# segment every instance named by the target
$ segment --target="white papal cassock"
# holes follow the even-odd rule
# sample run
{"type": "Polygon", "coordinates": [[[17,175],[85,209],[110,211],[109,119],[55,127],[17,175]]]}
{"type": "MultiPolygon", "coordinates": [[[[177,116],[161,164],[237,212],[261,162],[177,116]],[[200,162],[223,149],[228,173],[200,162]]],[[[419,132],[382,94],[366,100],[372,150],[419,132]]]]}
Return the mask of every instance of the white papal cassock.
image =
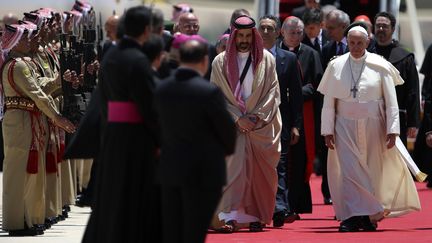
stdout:
{"type": "Polygon", "coordinates": [[[366,51],[365,55],[359,59],[355,59],[348,53],[333,60],[329,63],[318,89],[324,96],[324,103],[322,111],[322,124],[321,131],[322,135],[335,135],[335,150],[329,150],[328,157],[328,181],[334,208],[338,219],[343,220],[353,216],[368,215],[376,215],[377,219],[385,215],[397,215],[414,210],[420,210],[420,204],[415,185],[400,150],[395,146],[390,149],[386,149],[386,135],[394,133],[399,134],[399,114],[395,86],[404,82],[395,68],[382,57],[366,51]],[[351,91],[358,76],[357,91],[355,97],[351,91]]]}

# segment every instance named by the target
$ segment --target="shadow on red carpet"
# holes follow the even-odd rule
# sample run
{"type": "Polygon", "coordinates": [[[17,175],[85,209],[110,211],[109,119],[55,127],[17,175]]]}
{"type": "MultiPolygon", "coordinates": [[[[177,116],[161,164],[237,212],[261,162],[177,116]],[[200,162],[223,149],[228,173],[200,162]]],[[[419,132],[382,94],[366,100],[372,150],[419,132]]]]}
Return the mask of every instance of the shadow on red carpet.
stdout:
{"type": "Polygon", "coordinates": [[[283,243],[300,242],[304,243],[313,242],[347,242],[351,243],[380,242],[388,243],[409,242],[415,243],[426,242],[432,242],[432,190],[426,188],[425,183],[417,183],[417,189],[418,189],[422,207],[422,211],[418,212],[414,212],[397,218],[388,218],[379,223],[377,232],[338,233],[339,222],[334,219],[334,212],[332,206],[323,205],[323,199],[320,190],[321,177],[313,176],[311,179],[311,184],[313,203],[313,214],[302,214],[301,219],[291,224],[285,224],[283,228],[274,228],[270,225],[265,228],[263,232],[255,233],[248,232],[247,229],[231,234],[223,234],[210,231],[207,237],[206,243],[283,243]]]}

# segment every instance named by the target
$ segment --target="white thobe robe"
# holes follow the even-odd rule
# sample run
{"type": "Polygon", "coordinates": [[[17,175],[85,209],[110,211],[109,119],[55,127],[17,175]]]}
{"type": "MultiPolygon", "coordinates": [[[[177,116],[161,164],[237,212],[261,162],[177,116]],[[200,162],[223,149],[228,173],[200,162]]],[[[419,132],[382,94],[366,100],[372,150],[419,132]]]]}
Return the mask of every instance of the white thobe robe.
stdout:
{"type": "Polygon", "coordinates": [[[348,53],[333,60],[329,64],[321,81],[318,91],[325,95],[322,113],[322,124],[321,131],[322,135],[334,135],[335,141],[335,150],[329,150],[328,157],[328,181],[336,216],[340,220],[344,220],[353,216],[370,215],[396,215],[414,210],[420,210],[420,204],[415,185],[403,158],[399,150],[395,147],[387,150],[386,143],[386,134],[399,134],[399,114],[395,86],[404,83],[396,69],[381,56],[366,52],[362,58],[356,60],[348,53]],[[355,99],[351,90],[355,81],[361,75],[357,85],[358,92],[355,99]],[[362,71],[363,61],[366,62],[362,71]]]}
{"type": "MultiPolygon", "coordinates": [[[[246,133],[238,131],[235,153],[227,158],[227,183],[223,190],[223,194],[216,213],[218,222],[212,222],[215,228],[224,221],[235,220],[239,223],[262,222],[267,224],[271,223],[274,209],[277,187],[277,174],[276,169],[280,156],[280,146],[281,118],[279,108],[280,101],[279,84],[277,79],[275,57],[264,49],[262,60],[253,71],[253,77],[250,90],[241,94],[249,97],[244,100],[246,111],[242,111],[225,75],[224,66],[226,52],[220,53],[213,62],[212,67],[211,81],[221,89],[226,98],[228,110],[235,121],[246,114],[258,117],[256,125],[252,130],[246,133]]],[[[240,63],[239,68],[239,76],[243,68],[240,63]]],[[[242,92],[249,89],[242,85],[242,92]]],[[[244,82],[249,83],[247,74],[244,82]]]]}

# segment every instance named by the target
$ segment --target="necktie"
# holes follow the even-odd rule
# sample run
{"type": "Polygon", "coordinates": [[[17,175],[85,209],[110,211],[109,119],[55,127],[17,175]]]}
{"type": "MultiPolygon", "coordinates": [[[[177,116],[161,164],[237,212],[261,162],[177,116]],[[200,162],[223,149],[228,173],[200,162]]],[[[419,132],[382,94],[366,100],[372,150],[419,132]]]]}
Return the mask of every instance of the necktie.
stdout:
{"type": "Polygon", "coordinates": [[[338,45],[337,55],[343,55],[344,53],[344,44],[341,42],[339,42],[338,45]]]}
{"type": "Polygon", "coordinates": [[[314,45],[313,45],[315,50],[320,51],[321,51],[321,49],[319,43],[318,37],[317,38],[316,37],[314,41],[314,45]]]}

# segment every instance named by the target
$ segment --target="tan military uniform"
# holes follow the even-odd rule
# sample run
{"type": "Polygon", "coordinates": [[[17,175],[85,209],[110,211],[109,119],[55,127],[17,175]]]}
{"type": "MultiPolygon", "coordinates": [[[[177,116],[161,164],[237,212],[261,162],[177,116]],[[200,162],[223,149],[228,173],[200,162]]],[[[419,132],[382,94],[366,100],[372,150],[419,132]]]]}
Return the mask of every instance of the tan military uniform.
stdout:
{"type": "MultiPolygon", "coordinates": [[[[61,171],[58,165],[59,160],[60,138],[59,129],[54,126],[53,124],[49,123],[49,131],[48,144],[46,154],[46,182],[45,195],[46,217],[56,217],[62,213],[61,190],[61,171]]],[[[51,95],[55,93],[58,94],[61,89],[60,82],[52,82],[59,76],[58,68],[54,62],[53,57],[50,57],[45,48],[41,46],[38,51],[32,58],[43,76],[50,79],[44,80],[42,89],[46,94],[51,95]]],[[[57,109],[60,110],[60,102],[58,99],[54,99],[57,109]]]]}
{"type": "Polygon", "coordinates": [[[47,118],[53,118],[58,115],[53,99],[41,89],[41,85],[47,82],[47,78],[42,78],[36,66],[31,59],[13,51],[9,55],[13,58],[6,63],[2,72],[2,80],[4,92],[6,110],[4,115],[3,124],[4,148],[3,199],[3,229],[9,230],[24,229],[24,222],[30,227],[34,224],[43,224],[45,217],[45,200],[44,196],[45,176],[45,154],[48,142],[48,127],[47,118]]]}

